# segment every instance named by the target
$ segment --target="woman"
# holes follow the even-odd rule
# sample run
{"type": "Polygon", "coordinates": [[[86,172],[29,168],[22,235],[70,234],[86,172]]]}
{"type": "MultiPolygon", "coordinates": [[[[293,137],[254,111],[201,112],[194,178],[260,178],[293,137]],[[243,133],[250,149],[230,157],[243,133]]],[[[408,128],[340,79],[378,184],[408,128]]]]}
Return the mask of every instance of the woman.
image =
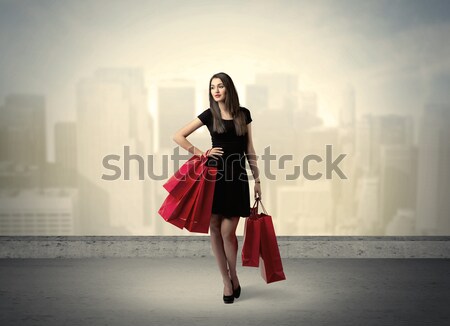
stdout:
{"type": "Polygon", "coordinates": [[[221,72],[212,76],[209,83],[209,99],[210,107],[181,129],[173,136],[173,140],[179,145],[194,155],[203,155],[204,152],[192,145],[186,138],[190,134],[203,125],[206,125],[211,135],[212,147],[208,154],[207,166],[217,166],[217,171],[210,224],[211,245],[224,283],[223,298],[224,303],[233,303],[235,298],[240,296],[241,289],[236,270],[236,263],[238,248],[238,242],[235,232],[241,216],[246,217],[250,216],[249,186],[247,174],[245,167],[245,158],[246,156],[255,181],[254,190],[255,197],[261,198],[261,189],[255,151],[252,140],[251,124],[252,118],[248,108],[240,107],[238,95],[232,80],[226,73],[221,72]]]}

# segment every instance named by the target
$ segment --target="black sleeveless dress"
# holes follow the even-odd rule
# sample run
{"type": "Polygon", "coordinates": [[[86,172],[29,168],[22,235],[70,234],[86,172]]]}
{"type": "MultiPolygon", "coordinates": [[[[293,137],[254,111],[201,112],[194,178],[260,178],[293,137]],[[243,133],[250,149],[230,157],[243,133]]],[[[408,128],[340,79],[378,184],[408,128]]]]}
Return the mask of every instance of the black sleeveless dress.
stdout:
{"type": "MultiPolygon", "coordinates": [[[[226,132],[220,134],[213,131],[213,118],[212,111],[208,108],[199,115],[198,117],[208,129],[211,135],[212,147],[222,147],[223,155],[217,158],[209,157],[207,161],[207,166],[213,166],[217,167],[217,171],[212,208],[212,214],[219,214],[227,218],[235,216],[246,217],[250,216],[250,195],[248,177],[246,169],[246,158],[245,153],[247,145],[247,134],[241,136],[237,136],[233,120],[222,119],[226,128],[226,132]]],[[[241,109],[244,113],[247,125],[252,121],[250,112],[247,108],[241,107],[241,109]]]]}

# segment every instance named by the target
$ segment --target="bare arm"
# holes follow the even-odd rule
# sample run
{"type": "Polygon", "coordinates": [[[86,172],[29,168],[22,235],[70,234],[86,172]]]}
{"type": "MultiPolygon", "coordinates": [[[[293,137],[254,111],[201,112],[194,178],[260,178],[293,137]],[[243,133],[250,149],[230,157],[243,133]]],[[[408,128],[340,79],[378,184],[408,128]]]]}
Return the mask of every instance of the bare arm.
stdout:
{"type": "Polygon", "coordinates": [[[255,150],[253,145],[252,136],[252,132],[251,123],[247,124],[248,130],[248,140],[246,152],[246,156],[253,175],[254,179],[255,182],[259,182],[259,170],[257,164],[257,160],[255,150]]]}
{"type": "Polygon", "coordinates": [[[204,152],[199,149],[191,144],[187,139],[186,137],[199,128],[203,125],[202,121],[197,117],[180,129],[173,135],[172,139],[180,146],[192,154],[201,156],[204,152]]]}

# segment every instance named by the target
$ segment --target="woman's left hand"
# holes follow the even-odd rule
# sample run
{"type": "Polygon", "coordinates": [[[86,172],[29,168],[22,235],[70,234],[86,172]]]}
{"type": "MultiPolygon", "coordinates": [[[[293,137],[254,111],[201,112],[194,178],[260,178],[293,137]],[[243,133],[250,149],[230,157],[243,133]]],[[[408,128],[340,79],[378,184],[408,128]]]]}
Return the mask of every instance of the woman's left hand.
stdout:
{"type": "Polygon", "coordinates": [[[255,199],[259,197],[261,200],[261,193],[262,195],[261,188],[261,184],[259,183],[255,183],[254,188],[254,193],[255,199]]]}

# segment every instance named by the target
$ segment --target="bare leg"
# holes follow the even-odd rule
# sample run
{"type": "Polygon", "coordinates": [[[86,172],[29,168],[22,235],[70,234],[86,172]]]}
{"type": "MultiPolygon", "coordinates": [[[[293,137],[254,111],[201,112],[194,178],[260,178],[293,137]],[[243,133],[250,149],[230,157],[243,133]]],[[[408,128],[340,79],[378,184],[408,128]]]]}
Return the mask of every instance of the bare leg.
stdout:
{"type": "Polygon", "coordinates": [[[239,215],[237,217],[223,218],[221,226],[221,232],[223,240],[224,249],[229,269],[229,275],[233,283],[235,290],[239,285],[239,281],[237,277],[236,266],[237,255],[238,249],[238,241],[235,233],[240,219],[239,215]]]}
{"type": "Polygon", "coordinates": [[[217,263],[221,274],[223,279],[224,286],[224,290],[223,294],[228,296],[233,294],[230,277],[228,273],[227,262],[227,258],[225,254],[223,241],[221,231],[222,217],[216,214],[212,214],[210,222],[210,235],[212,250],[216,258],[217,263]]]}

